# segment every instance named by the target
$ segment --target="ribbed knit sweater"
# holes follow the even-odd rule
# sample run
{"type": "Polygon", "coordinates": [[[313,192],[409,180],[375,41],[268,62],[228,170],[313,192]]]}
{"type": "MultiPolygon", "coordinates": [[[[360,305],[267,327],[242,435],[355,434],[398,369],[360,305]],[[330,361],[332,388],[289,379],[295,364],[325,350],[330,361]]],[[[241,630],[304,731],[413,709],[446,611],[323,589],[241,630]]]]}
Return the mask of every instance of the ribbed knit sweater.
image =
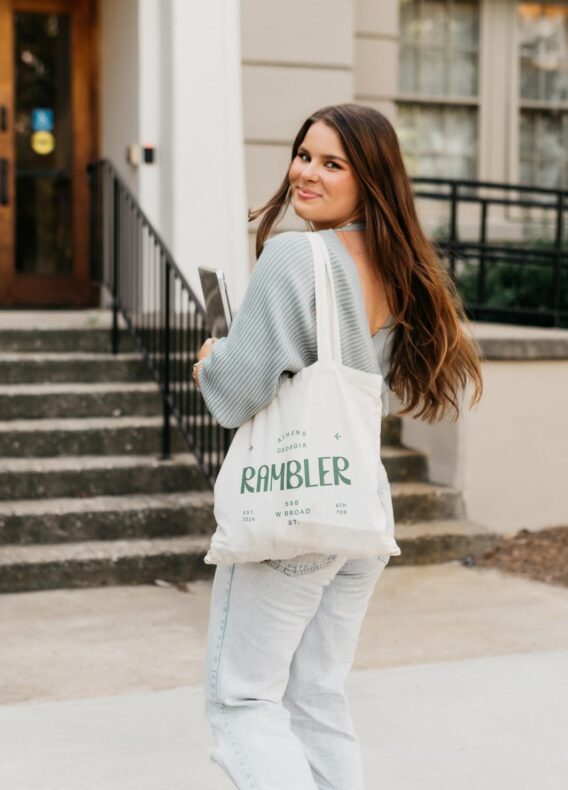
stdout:
{"type": "MultiPolygon", "coordinates": [[[[221,425],[228,428],[237,428],[267,405],[277,393],[282,376],[293,374],[315,362],[317,345],[313,259],[309,240],[303,231],[288,231],[280,233],[266,241],[254,268],[242,302],[226,337],[220,338],[213,344],[211,352],[198,368],[199,386],[208,409],[221,425]]],[[[333,229],[318,231],[329,251],[336,296],[343,364],[368,372],[382,374],[382,415],[388,414],[388,375],[393,334],[393,315],[374,336],[370,335],[362,287],[356,263],[333,229]]]]}

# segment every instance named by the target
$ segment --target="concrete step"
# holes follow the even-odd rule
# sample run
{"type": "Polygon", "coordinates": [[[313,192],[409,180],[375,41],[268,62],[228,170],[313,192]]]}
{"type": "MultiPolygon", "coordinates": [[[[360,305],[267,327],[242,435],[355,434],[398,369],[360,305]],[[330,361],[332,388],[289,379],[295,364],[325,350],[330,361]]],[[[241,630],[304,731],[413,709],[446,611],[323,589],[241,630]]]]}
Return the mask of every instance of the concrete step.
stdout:
{"type": "Polygon", "coordinates": [[[208,536],[185,536],[172,538],[137,540],[103,541],[26,546],[0,546],[0,592],[16,592],[53,589],[138,584],[151,584],[157,579],[176,581],[210,577],[213,567],[202,563],[210,541],[208,536]]]}
{"type": "Polygon", "coordinates": [[[120,495],[135,493],[158,493],[178,491],[207,490],[208,486],[192,454],[181,453],[172,456],[172,460],[164,461],[156,456],[67,456],[59,458],[26,459],[16,458],[0,458],[0,501],[24,499],[73,498],[120,495]]]}
{"type": "Polygon", "coordinates": [[[428,473],[428,459],[426,454],[421,451],[410,448],[389,445],[385,443],[385,433],[381,431],[382,435],[381,448],[381,459],[386,469],[388,478],[391,483],[408,481],[421,482],[426,482],[428,473]]]}
{"type": "Polygon", "coordinates": [[[18,354],[3,353],[0,356],[0,384],[15,384],[49,382],[53,383],[70,382],[148,381],[152,379],[150,372],[139,354],[126,354],[120,355],[104,354],[70,353],[18,354]]]}
{"type": "MultiPolygon", "coordinates": [[[[69,418],[83,418],[160,415],[162,411],[162,402],[158,386],[153,380],[148,382],[46,383],[0,384],[0,416],[3,421],[69,418]]],[[[401,419],[395,415],[388,415],[382,419],[381,438],[383,445],[399,445],[401,434],[401,419]]],[[[195,400],[198,414],[201,408],[202,399],[200,395],[195,400]]]]}
{"type": "MultiPolygon", "coordinates": [[[[86,326],[83,320],[73,321],[69,326],[64,325],[70,319],[60,311],[39,320],[29,318],[31,325],[26,327],[24,314],[17,316],[13,312],[9,318],[5,311],[0,311],[0,352],[38,353],[43,352],[71,352],[110,353],[112,348],[111,319],[110,311],[104,322],[104,326],[86,326]],[[11,327],[10,323],[19,324],[11,327]]],[[[198,329],[190,330],[186,325],[186,329],[171,330],[171,348],[180,348],[199,347],[208,334],[198,329]]],[[[138,347],[134,338],[121,319],[119,323],[118,346],[119,353],[136,351],[138,347]]],[[[152,341],[152,336],[146,334],[149,343],[158,341],[152,341]]],[[[152,325],[157,326],[158,322],[155,318],[152,325]]],[[[141,336],[143,331],[141,323],[139,325],[141,336]]],[[[147,320],[147,328],[153,322],[147,320]]],[[[181,327],[181,320],[178,316],[178,322],[181,327]]]]}
{"type": "MultiPolygon", "coordinates": [[[[153,583],[157,578],[174,584],[212,576],[216,566],[204,564],[203,559],[209,547],[210,535],[187,536],[144,540],[89,541],[77,543],[60,543],[48,545],[0,546],[0,592],[16,592],[45,589],[153,583]]],[[[462,522],[442,521],[437,523],[406,525],[398,524],[396,537],[402,553],[400,557],[391,557],[389,565],[436,563],[459,559],[494,544],[499,538],[478,525],[462,522]]]]}
{"type": "MultiPolygon", "coordinates": [[[[85,497],[55,497],[43,499],[11,500],[0,501],[0,544],[24,544],[162,537],[184,534],[206,533],[214,530],[213,494],[208,488],[195,491],[175,491],[171,493],[141,493],[105,495],[96,495],[85,497]]],[[[412,525],[414,514],[419,513],[432,524],[460,513],[461,498],[455,496],[456,492],[428,484],[420,491],[411,483],[392,483],[391,488],[396,524],[412,525]]]]}
{"type": "Polygon", "coordinates": [[[482,551],[496,544],[500,539],[500,535],[483,526],[466,520],[452,519],[433,519],[412,523],[396,521],[396,540],[401,549],[401,557],[391,557],[388,565],[414,565],[439,563],[464,558],[482,551]]]}
{"type": "MultiPolygon", "coordinates": [[[[19,420],[0,422],[0,457],[27,458],[96,455],[161,454],[162,418],[158,416],[127,416],[123,417],[103,417],[91,418],[19,420]]],[[[186,452],[188,448],[173,419],[171,425],[171,447],[173,452],[186,452]]],[[[211,424],[211,418],[207,414],[204,419],[195,416],[193,423],[197,426],[211,424]]],[[[214,437],[219,429],[215,423],[211,428],[214,437]]]]}
{"type": "Polygon", "coordinates": [[[86,498],[59,498],[0,502],[0,544],[45,544],[83,541],[165,537],[193,534],[211,534],[215,528],[213,513],[213,493],[209,490],[146,494],[141,493],[119,496],[102,496],[86,498]]]}
{"type": "MultiPolygon", "coordinates": [[[[86,352],[111,353],[111,328],[70,328],[64,329],[39,327],[34,329],[16,328],[0,328],[0,352],[86,352]]],[[[136,345],[129,331],[122,328],[119,332],[119,348],[121,352],[136,351],[136,345]]]]}
{"type": "Polygon", "coordinates": [[[95,417],[116,417],[126,415],[157,415],[161,413],[162,406],[158,385],[153,381],[145,382],[91,383],[87,384],[72,383],[44,384],[46,383],[0,385],[0,413],[2,420],[17,420],[95,417]]]}
{"type": "Polygon", "coordinates": [[[425,521],[455,519],[463,519],[465,515],[465,508],[461,491],[452,487],[439,485],[428,482],[408,481],[391,481],[391,491],[395,521],[400,522],[414,523],[425,521]]]}
{"type": "MultiPolygon", "coordinates": [[[[161,454],[162,418],[158,416],[126,416],[89,418],[14,420],[0,422],[0,458],[43,458],[67,456],[98,455],[161,454]]],[[[427,471],[426,457],[421,452],[405,448],[382,446],[382,457],[390,480],[425,480],[427,471]]],[[[202,418],[196,415],[190,423],[198,433],[203,425],[209,431],[215,448],[222,446],[222,428],[207,414],[202,418]]],[[[173,452],[185,452],[188,448],[174,420],[171,420],[171,447],[173,452]]],[[[218,453],[213,452],[204,456],[217,461],[218,453]]]]}

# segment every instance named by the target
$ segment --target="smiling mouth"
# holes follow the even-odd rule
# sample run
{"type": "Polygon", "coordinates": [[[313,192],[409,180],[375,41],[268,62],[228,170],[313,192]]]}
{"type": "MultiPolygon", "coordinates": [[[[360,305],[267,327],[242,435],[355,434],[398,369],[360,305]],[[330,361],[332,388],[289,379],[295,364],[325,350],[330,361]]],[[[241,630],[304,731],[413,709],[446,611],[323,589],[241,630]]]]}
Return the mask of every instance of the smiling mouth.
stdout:
{"type": "Polygon", "coordinates": [[[299,187],[297,191],[301,198],[303,196],[309,198],[320,197],[320,195],[316,193],[311,192],[300,187],[299,187]]]}

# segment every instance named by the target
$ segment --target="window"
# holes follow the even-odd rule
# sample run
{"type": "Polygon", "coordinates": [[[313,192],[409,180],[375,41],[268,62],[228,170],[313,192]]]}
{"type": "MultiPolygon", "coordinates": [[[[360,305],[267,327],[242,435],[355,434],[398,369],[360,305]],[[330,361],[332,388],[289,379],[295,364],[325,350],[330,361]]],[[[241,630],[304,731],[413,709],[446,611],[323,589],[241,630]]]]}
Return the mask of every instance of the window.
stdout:
{"type": "Polygon", "coordinates": [[[433,176],[463,178],[476,178],[477,168],[478,67],[479,55],[479,0],[400,0],[399,88],[398,99],[398,131],[409,172],[412,176],[433,176]]]}
{"type": "Polygon", "coordinates": [[[568,188],[568,3],[518,3],[520,75],[520,173],[521,181],[528,184],[549,187],[568,188]]]}

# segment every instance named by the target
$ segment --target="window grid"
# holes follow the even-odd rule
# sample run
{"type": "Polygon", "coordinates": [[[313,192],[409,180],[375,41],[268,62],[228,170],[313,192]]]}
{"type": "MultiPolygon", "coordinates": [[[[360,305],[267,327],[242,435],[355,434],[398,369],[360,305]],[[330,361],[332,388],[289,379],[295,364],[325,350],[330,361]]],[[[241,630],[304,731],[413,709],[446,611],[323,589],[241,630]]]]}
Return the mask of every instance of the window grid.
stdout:
{"type": "MultiPolygon", "coordinates": [[[[438,5],[444,8],[444,31],[442,43],[423,42],[420,34],[405,34],[405,28],[401,29],[400,45],[401,51],[401,63],[404,67],[405,56],[407,52],[412,54],[413,89],[404,88],[403,95],[415,94],[424,96],[425,92],[421,88],[421,81],[427,71],[426,53],[442,54],[444,90],[434,94],[437,100],[459,96],[477,97],[478,91],[478,71],[477,67],[479,55],[479,21],[476,30],[474,45],[460,44],[459,49],[455,47],[454,40],[449,31],[451,20],[455,17],[454,10],[456,6],[465,5],[479,6],[478,0],[462,0],[458,3],[453,0],[439,0],[438,5]],[[475,75],[473,89],[466,93],[454,91],[453,77],[458,71],[453,67],[457,54],[470,56],[475,62],[475,75]]],[[[423,30],[428,23],[433,21],[428,19],[426,11],[427,0],[401,0],[401,20],[404,14],[404,7],[413,7],[416,12],[411,16],[419,21],[419,30],[423,30]]],[[[433,6],[432,1],[428,5],[433,6]]]]}
{"type": "Polygon", "coordinates": [[[414,176],[434,176],[465,178],[475,178],[477,174],[477,130],[479,99],[478,93],[479,29],[479,0],[441,0],[436,4],[423,0],[401,0],[399,92],[397,104],[399,108],[398,130],[409,173],[414,176]],[[475,6],[477,16],[471,29],[472,42],[456,47],[450,28],[457,6],[475,6]],[[442,53],[444,65],[443,85],[433,86],[444,90],[424,92],[425,72],[429,63],[424,58],[424,52],[442,53]],[[470,80],[470,89],[457,94],[455,89],[459,83],[451,82],[451,77],[457,70],[451,66],[458,60],[458,55],[474,58],[473,69],[474,78],[470,80]],[[442,11],[444,22],[443,32],[438,43],[423,40],[423,33],[429,23],[431,29],[435,22],[435,12],[428,18],[428,6],[432,11],[436,6],[442,11]],[[429,125],[431,130],[435,116],[438,129],[437,145],[433,145],[425,130],[429,125]],[[409,54],[413,79],[406,79],[409,54]],[[456,128],[461,128],[462,139],[456,139],[456,128]]]}
{"type": "MultiPolygon", "coordinates": [[[[519,66],[521,78],[519,82],[519,113],[520,141],[519,158],[521,183],[547,187],[568,188],[568,108],[565,101],[567,86],[560,86],[561,99],[553,98],[548,91],[554,58],[550,58],[550,51],[545,28],[541,28],[542,34],[531,47],[521,40],[519,44],[519,66]],[[531,75],[533,79],[532,86],[530,80],[531,75]]],[[[546,23],[547,18],[564,18],[564,39],[556,55],[556,64],[561,74],[568,69],[568,2],[518,3],[517,10],[520,28],[527,30],[531,20],[535,21],[534,35],[538,36],[536,25],[546,23]]]]}
{"type": "Polygon", "coordinates": [[[521,182],[528,184],[554,188],[568,188],[568,113],[551,110],[547,112],[540,112],[532,110],[521,110],[521,148],[520,158],[521,182]],[[557,137],[556,156],[550,145],[550,126],[556,119],[559,133],[557,137]]]}
{"type": "Polygon", "coordinates": [[[476,128],[477,114],[473,108],[462,108],[462,114],[468,113],[471,126],[474,131],[467,145],[467,152],[453,150],[446,142],[455,137],[452,121],[456,108],[443,105],[420,105],[401,102],[399,109],[401,113],[401,123],[399,127],[399,135],[405,155],[406,165],[411,176],[438,176],[471,179],[476,177],[477,151],[477,139],[476,128]],[[425,145],[427,138],[425,131],[427,113],[437,113],[441,144],[437,147],[425,145]],[[408,130],[413,128],[415,140],[409,139],[408,130]]]}

